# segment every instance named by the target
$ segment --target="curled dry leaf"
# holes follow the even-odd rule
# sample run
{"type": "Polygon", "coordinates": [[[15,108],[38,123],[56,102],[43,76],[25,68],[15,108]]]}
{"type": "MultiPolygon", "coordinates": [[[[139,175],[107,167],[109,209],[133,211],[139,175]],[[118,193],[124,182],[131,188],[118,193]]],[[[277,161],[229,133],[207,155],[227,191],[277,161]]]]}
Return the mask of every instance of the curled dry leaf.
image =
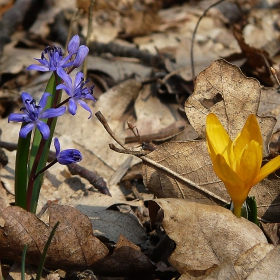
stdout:
{"type": "Polygon", "coordinates": [[[280,279],[279,263],[280,259],[280,246],[273,247],[273,246],[268,244],[265,246],[260,244],[255,246],[251,251],[253,251],[250,257],[248,259],[248,255],[252,252],[248,252],[247,257],[244,253],[236,263],[236,268],[239,273],[241,268],[242,275],[241,273],[240,277],[242,279],[254,280],[271,279],[280,279]],[[244,261],[245,265],[241,265],[242,261],[244,261]],[[246,263],[248,267],[246,268],[246,263]]]}
{"type": "MultiPolygon", "coordinates": [[[[205,134],[206,116],[210,113],[215,113],[227,131],[231,139],[235,139],[237,135],[242,129],[247,119],[250,114],[257,114],[260,101],[261,88],[259,82],[253,78],[247,78],[238,67],[231,64],[222,59],[213,62],[210,66],[200,73],[197,78],[194,93],[188,99],[185,104],[185,110],[188,118],[191,124],[200,136],[205,139],[205,134]],[[222,96],[219,101],[211,107],[207,108],[203,105],[203,101],[207,100],[211,100],[218,95],[222,96]]],[[[257,117],[259,122],[263,138],[263,150],[265,157],[269,154],[268,149],[268,145],[273,128],[277,120],[273,117],[257,117]]]]}
{"type": "Polygon", "coordinates": [[[155,221],[157,212],[161,208],[164,214],[162,225],[165,230],[167,235],[176,242],[176,248],[170,257],[169,262],[182,274],[194,271],[198,271],[202,274],[227,259],[234,263],[238,258],[242,254],[257,244],[262,243],[267,243],[266,238],[259,227],[245,219],[236,217],[228,210],[218,206],[203,204],[187,200],[168,198],[170,199],[158,199],[151,201],[150,210],[151,221],[155,221]]]}
{"type": "MultiPolygon", "coordinates": [[[[213,268],[213,269],[214,270],[210,269],[206,276],[197,277],[193,275],[193,272],[184,274],[178,279],[181,280],[222,280],[226,279],[235,280],[241,280],[238,276],[235,270],[234,265],[228,258],[227,260],[223,261],[220,265],[213,268]]],[[[197,274],[199,275],[199,271],[197,274]]]]}
{"type": "Polygon", "coordinates": [[[48,251],[46,262],[46,267],[80,269],[84,269],[94,265],[108,254],[108,249],[93,235],[91,223],[88,218],[77,210],[68,206],[53,205],[49,206],[50,216],[49,226],[44,223],[33,214],[24,210],[19,207],[9,207],[3,210],[2,214],[5,221],[5,226],[0,231],[0,244],[1,258],[20,259],[25,244],[28,245],[27,249],[26,262],[32,264],[38,264],[39,259],[52,229],[56,222],[60,220],[60,224],[56,231],[48,251]]]}
{"type": "MultiPolygon", "coordinates": [[[[241,279],[246,279],[251,272],[252,272],[254,268],[258,266],[258,264],[270,251],[274,249],[274,246],[271,244],[258,244],[253,247],[240,256],[236,262],[235,263],[235,269],[241,279]]],[[[266,278],[269,279],[275,279],[273,278],[266,278]]]]}
{"type": "MultiPolygon", "coordinates": [[[[253,78],[246,78],[237,66],[231,64],[222,59],[215,61],[207,68],[198,75],[194,92],[188,99],[185,104],[185,111],[190,122],[202,140],[198,141],[166,143],[160,146],[154,151],[142,157],[143,163],[143,176],[145,185],[158,197],[173,197],[193,199],[199,199],[207,197],[222,204],[229,202],[229,197],[223,184],[214,173],[209,155],[207,149],[205,139],[205,134],[206,116],[210,113],[215,113],[233,140],[242,129],[246,120],[250,114],[257,114],[260,98],[261,91],[259,82],[253,78]],[[216,100],[210,108],[205,105],[205,101],[212,101],[216,100]]],[[[277,206],[280,198],[278,198],[279,190],[279,184],[272,184],[268,183],[271,189],[268,193],[265,190],[263,181],[253,188],[250,194],[256,197],[257,205],[263,205],[259,210],[259,216],[269,213],[266,217],[267,221],[277,220],[279,213],[277,206]],[[270,205],[273,201],[273,207],[270,205]]],[[[268,145],[276,119],[273,117],[257,117],[261,129],[263,140],[263,156],[269,156],[268,145]]]]}
{"type": "Polygon", "coordinates": [[[144,242],[147,238],[145,230],[139,222],[136,217],[131,214],[127,213],[122,213],[117,211],[102,209],[100,206],[98,211],[96,208],[84,205],[78,205],[77,208],[78,209],[89,217],[93,227],[94,233],[97,236],[103,236],[116,243],[118,240],[121,233],[124,236],[132,242],[136,244],[140,244],[144,242]]]}
{"type": "Polygon", "coordinates": [[[118,242],[112,255],[109,256],[102,261],[97,269],[103,272],[102,274],[109,276],[111,275],[115,277],[119,275],[119,276],[130,275],[135,277],[136,275],[142,279],[146,279],[143,275],[148,275],[155,270],[155,266],[151,262],[148,257],[147,257],[142,253],[140,248],[131,242],[121,235],[120,236],[118,242]]]}

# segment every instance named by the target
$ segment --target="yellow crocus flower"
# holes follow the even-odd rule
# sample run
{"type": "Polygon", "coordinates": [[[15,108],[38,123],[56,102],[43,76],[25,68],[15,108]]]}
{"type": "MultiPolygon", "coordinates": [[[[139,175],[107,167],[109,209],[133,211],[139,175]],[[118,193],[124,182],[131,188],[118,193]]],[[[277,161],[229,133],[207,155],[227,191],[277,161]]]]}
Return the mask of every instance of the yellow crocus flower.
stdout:
{"type": "Polygon", "coordinates": [[[214,170],[217,175],[223,182],[232,200],[234,207],[234,213],[237,217],[241,217],[241,209],[243,204],[247,197],[249,192],[253,186],[280,167],[280,156],[276,157],[262,167],[262,138],[260,128],[255,115],[251,114],[248,118],[241,132],[239,133],[234,141],[231,140],[227,132],[222,125],[215,114],[211,113],[207,116],[206,123],[206,136],[208,149],[213,165],[214,170]]]}

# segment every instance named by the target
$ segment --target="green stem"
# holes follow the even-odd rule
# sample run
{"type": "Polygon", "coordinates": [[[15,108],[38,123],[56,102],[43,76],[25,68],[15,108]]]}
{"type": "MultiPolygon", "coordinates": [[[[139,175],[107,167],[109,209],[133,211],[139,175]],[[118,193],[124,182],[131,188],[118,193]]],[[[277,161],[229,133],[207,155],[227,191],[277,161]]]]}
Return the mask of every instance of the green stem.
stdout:
{"type": "MultiPolygon", "coordinates": [[[[15,174],[15,205],[18,206],[23,207],[21,208],[26,209],[26,196],[28,175],[27,169],[29,154],[30,143],[31,133],[27,134],[27,138],[23,138],[19,137],[18,141],[17,154],[16,152],[15,174]]],[[[21,128],[26,125],[22,124],[21,128]]]]}
{"type": "MultiPolygon", "coordinates": [[[[57,118],[47,119],[47,124],[50,128],[50,136],[48,140],[44,140],[39,133],[35,134],[33,142],[34,147],[32,147],[32,158],[30,162],[29,171],[30,169],[29,177],[26,201],[27,199],[27,210],[31,212],[35,213],[38,201],[41,185],[43,177],[42,178],[43,174],[38,175],[38,170],[40,171],[45,167],[50,146],[56,123],[57,118]]],[[[55,108],[60,101],[61,95],[61,91],[55,89],[60,80],[56,72],[54,72],[54,76],[49,82],[46,91],[53,93],[53,97],[50,106],[51,108],[55,108]]]]}
{"type": "Polygon", "coordinates": [[[56,163],[59,161],[56,159],[51,162],[41,170],[35,174],[34,180],[35,179],[36,180],[39,175],[44,172],[56,163]]]}
{"type": "MultiPolygon", "coordinates": [[[[34,185],[34,183],[36,179],[35,177],[37,169],[40,159],[41,159],[44,148],[46,142],[47,141],[42,138],[36,155],[31,171],[29,177],[27,192],[27,211],[31,211],[31,204],[32,196],[34,185]]],[[[50,125],[51,120],[49,119],[48,118],[47,125],[50,125]]]]}
{"type": "Polygon", "coordinates": [[[44,247],[44,249],[40,259],[40,261],[37,272],[36,279],[36,280],[40,280],[41,278],[42,273],[44,265],[46,258],[47,252],[51,243],[53,237],[58,226],[60,222],[58,221],[53,228],[47,241],[44,247]]]}
{"type": "Polygon", "coordinates": [[[21,270],[21,280],[25,280],[25,263],[27,248],[27,244],[25,244],[24,247],[22,255],[21,270]]]}

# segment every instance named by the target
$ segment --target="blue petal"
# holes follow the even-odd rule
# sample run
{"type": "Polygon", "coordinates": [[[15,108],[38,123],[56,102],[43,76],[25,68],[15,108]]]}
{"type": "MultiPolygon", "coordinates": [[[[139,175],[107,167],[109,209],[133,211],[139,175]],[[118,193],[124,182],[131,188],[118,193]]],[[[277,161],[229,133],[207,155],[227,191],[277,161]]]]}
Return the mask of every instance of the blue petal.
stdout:
{"type": "Polygon", "coordinates": [[[96,101],[96,100],[93,95],[89,93],[90,94],[88,94],[85,96],[83,98],[94,101],[96,101]]]}
{"type": "Polygon", "coordinates": [[[82,100],[78,100],[77,102],[86,110],[91,113],[90,114],[90,115],[88,119],[90,119],[92,117],[92,113],[90,108],[87,104],[87,103],[82,100]]]}
{"type": "Polygon", "coordinates": [[[80,84],[82,79],[83,81],[84,77],[84,74],[82,72],[78,72],[76,75],[74,83],[74,88],[77,88],[80,84]]]}
{"type": "Polygon", "coordinates": [[[27,124],[23,127],[21,129],[19,133],[19,136],[22,138],[26,138],[29,132],[34,128],[35,124],[32,122],[31,122],[27,124]]]}
{"type": "Polygon", "coordinates": [[[71,40],[69,42],[67,47],[68,51],[69,54],[73,54],[73,53],[77,52],[80,44],[80,39],[78,35],[74,35],[76,36],[73,36],[71,40]]]}
{"type": "Polygon", "coordinates": [[[46,107],[44,106],[46,106],[48,97],[52,95],[51,94],[46,92],[42,95],[41,101],[40,99],[38,106],[39,105],[42,109],[46,107]]]}
{"type": "Polygon", "coordinates": [[[60,144],[58,138],[55,137],[54,140],[54,144],[56,152],[56,156],[57,158],[60,152],[60,144]]]}
{"type": "Polygon", "coordinates": [[[8,122],[12,121],[17,122],[29,122],[31,121],[28,115],[24,113],[24,114],[15,113],[11,113],[8,118],[8,122]]]}
{"type": "Polygon", "coordinates": [[[64,90],[67,94],[68,95],[71,97],[72,97],[72,92],[71,91],[72,89],[63,84],[59,84],[56,88],[56,90],[64,90]]]}
{"type": "Polygon", "coordinates": [[[30,94],[26,92],[22,92],[21,96],[24,106],[26,105],[26,101],[32,101],[33,99],[33,98],[30,94]]]}
{"type": "Polygon", "coordinates": [[[49,68],[50,64],[49,61],[48,61],[45,59],[34,59],[36,60],[42,65],[48,68],[49,68]]]}
{"type": "Polygon", "coordinates": [[[41,114],[40,113],[40,118],[52,118],[60,116],[64,114],[66,110],[66,107],[64,106],[62,107],[56,108],[52,108],[48,109],[41,114]]]}
{"type": "Polygon", "coordinates": [[[37,122],[36,122],[38,130],[41,132],[43,138],[46,140],[48,139],[50,135],[50,131],[49,126],[45,123],[43,121],[37,120],[37,122]]]}
{"type": "Polygon", "coordinates": [[[57,159],[59,163],[65,165],[77,162],[80,162],[82,159],[82,155],[79,150],[73,149],[68,149],[61,151],[58,156],[57,159]]]}
{"type": "Polygon", "coordinates": [[[63,58],[60,62],[61,67],[65,68],[66,67],[72,66],[73,62],[74,61],[70,61],[69,63],[70,58],[71,60],[72,54],[68,54],[67,56],[63,58]]]}
{"type": "Polygon", "coordinates": [[[71,114],[74,115],[76,114],[77,108],[77,107],[76,103],[73,99],[72,97],[69,101],[68,109],[71,114]]]}
{"type": "Polygon", "coordinates": [[[58,76],[65,82],[66,86],[70,88],[71,90],[72,84],[72,80],[70,76],[61,68],[58,68],[57,71],[58,76]]]}
{"type": "Polygon", "coordinates": [[[49,67],[44,66],[40,65],[33,64],[29,66],[25,69],[28,70],[34,70],[46,72],[44,71],[50,71],[49,67]]]}
{"type": "Polygon", "coordinates": [[[83,45],[81,46],[80,46],[77,54],[75,58],[73,63],[73,67],[77,68],[78,67],[82,64],[87,55],[89,51],[88,47],[83,45]]]}

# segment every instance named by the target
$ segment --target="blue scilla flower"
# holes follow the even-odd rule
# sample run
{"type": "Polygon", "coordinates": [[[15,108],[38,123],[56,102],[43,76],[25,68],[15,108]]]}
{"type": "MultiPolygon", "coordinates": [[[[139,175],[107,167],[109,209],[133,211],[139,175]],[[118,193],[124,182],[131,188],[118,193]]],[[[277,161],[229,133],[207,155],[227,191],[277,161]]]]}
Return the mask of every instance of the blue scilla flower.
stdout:
{"type": "Polygon", "coordinates": [[[46,72],[47,71],[57,71],[58,69],[62,69],[70,67],[74,67],[75,68],[80,66],[83,62],[89,51],[88,47],[83,45],[79,46],[80,44],[80,39],[78,35],[75,35],[69,42],[67,47],[68,51],[68,55],[64,57],[63,51],[62,51],[61,47],[55,46],[49,46],[45,48],[41,55],[41,59],[35,59],[42,65],[33,64],[28,67],[27,66],[27,70],[34,70],[46,72]]]}
{"type": "Polygon", "coordinates": [[[19,133],[19,137],[26,138],[28,134],[33,128],[37,127],[40,132],[42,136],[45,140],[49,138],[50,134],[50,130],[47,124],[40,119],[54,118],[62,115],[66,111],[66,107],[54,108],[44,110],[47,102],[47,98],[51,95],[48,93],[44,93],[38,105],[36,105],[36,101],[32,98],[32,96],[26,92],[22,92],[21,96],[24,106],[22,109],[23,113],[13,113],[9,115],[8,121],[21,122],[26,123],[26,125],[22,127],[19,133]]]}
{"type": "Polygon", "coordinates": [[[73,149],[67,149],[60,151],[60,144],[58,138],[54,138],[54,144],[56,151],[56,159],[59,163],[63,165],[67,165],[73,163],[80,162],[82,159],[82,155],[79,150],[73,149]]]}
{"type": "Polygon", "coordinates": [[[82,100],[80,99],[88,99],[94,101],[96,101],[92,94],[93,94],[93,90],[94,86],[90,87],[86,87],[86,84],[89,82],[84,80],[84,76],[82,72],[78,72],[76,75],[75,79],[74,84],[72,84],[72,80],[70,76],[60,69],[58,69],[58,75],[63,79],[64,83],[65,84],[60,84],[55,88],[58,90],[62,89],[66,92],[69,97],[69,103],[68,108],[69,112],[73,115],[75,115],[77,110],[77,103],[90,113],[89,119],[90,117],[91,119],[92,113],[90,107],[82,100]]]}

